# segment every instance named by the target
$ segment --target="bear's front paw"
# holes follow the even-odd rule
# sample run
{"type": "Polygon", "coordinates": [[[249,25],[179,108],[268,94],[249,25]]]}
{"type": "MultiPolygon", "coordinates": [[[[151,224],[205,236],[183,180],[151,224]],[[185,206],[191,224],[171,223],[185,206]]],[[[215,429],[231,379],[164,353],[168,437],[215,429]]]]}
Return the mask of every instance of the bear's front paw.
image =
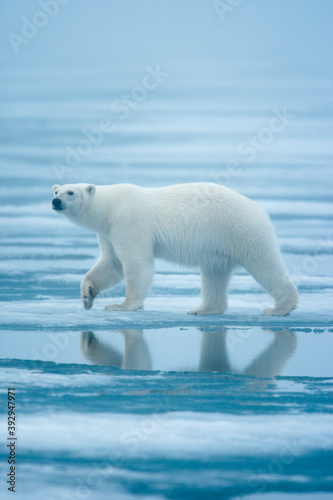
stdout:
{"type": "Polygon", "coordinates": [[[138,304],[130,303],[125,301],[121,304],[111,304],[105,308],[105,310],[114,311],[135,311],[144,309],[142,304],[138,304]]]}
{"type": "Polygon", "coordinates": [[[81,297],[83,305],[85,309],[89,309],[92,307],[94,299],[97,295],[97,292],[93,285],[89,282],[86,282],[86,283],[82,285],[81,292],[81,297]]]}

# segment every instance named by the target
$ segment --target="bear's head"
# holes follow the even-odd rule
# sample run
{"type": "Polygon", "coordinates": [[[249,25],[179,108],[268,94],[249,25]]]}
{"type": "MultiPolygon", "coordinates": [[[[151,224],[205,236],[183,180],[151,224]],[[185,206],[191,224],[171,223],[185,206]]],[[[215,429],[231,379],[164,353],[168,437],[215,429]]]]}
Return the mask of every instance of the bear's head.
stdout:
{"type": "Polygon", "coordinates": [[[68,184],[63,186],[55,185],[52,188],[53,192],[52,207],[54,210],[61,213],[72,220],[78,218],[86,211],[89,206],[91,201],[95,194],[97,186],[89,184],[68,184]]]}

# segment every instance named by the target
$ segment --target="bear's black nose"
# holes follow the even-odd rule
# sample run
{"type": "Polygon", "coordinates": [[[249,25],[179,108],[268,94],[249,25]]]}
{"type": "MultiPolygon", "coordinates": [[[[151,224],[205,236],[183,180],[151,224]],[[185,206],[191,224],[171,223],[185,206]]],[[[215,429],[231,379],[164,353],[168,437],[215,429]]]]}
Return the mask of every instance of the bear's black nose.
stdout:
{"type": "Polygon", "coordinates": [[[62,208],[62,203],[60,199],[58,198],[54,198],[52,201],[53,208],[57,210],[61,210],[62,208]]]}

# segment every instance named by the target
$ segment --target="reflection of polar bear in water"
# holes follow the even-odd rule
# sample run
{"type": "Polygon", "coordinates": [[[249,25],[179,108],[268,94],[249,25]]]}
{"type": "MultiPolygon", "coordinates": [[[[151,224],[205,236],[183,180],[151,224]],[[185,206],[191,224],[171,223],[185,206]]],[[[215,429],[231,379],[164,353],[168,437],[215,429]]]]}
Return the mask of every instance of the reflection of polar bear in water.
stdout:
{"type": "Polygon", "coordinates": [[[82,332],[81,337],[81,350],[85,357],[94,364],[106,366],[113,366],[124,369],[141,370],[152,370],[151,358],[146,341],[143,336],[143,332],[139,330],[121,330],[125,340],[125,352],[124,356],[110,344],[107,344],[99,339],[91,332],[82,332]]]}
{"type": "MultiPolygon", "coordinates": [[[[287,361],[295,351],[297,343],[296,334],[285,328],[281,331],[274,332],[270,330],[266,330],[274,334],[273,340],[264,351],[259,354],[243,369],[234,367],[229,353],[228,345],[233,346],[228,341],[228,332],[226,328],[222,327],[213,330],[198,328],[202,333],[200,356],[198,368],[184,370],[180,371],[213,371],[234,373],[262,378],[269,378],[279,375],[287,361]]],[[[142,330],[128,329],[119,331],[124,335],[125,341],[124,355],[109,343],[104,342],[96,337],[93,332],[81,332],[81,351],[88,360],[94,364],[109,366],[115,366],[123,369],[142,370],[152,370],[152,362],[147,343],[143,336],[142,330]]],[[[241,339],[237,338],[235,345],[239,344],[241,339]]],[[[115,331],[111,333],[119,333],[115,331]]]]}
{"type": "Polygon", "coordinates": [[[92,306],[93,300],[100,291],[114,286],[126,277],[126,297],[124,303],[108,305],[107,310],[136,310],[142,308],[153,278],[154,258],[160,258],[186,266],[201,268],[203,304],[189,313],[194,314],[215,314],[224,312],[227,308],[227,288],[235,267],[241,265],[262,285],[275,300],[275,307],[264,312],[270,315],[286,315],[296,306],[298,296],[296,288],[291,282],[284,267],[272,225],[265,211],[254,202],[225,187],[208,183],[194,183],[151,189],[125,184],[102,186],[79,184],[53,186],[54,197],[52,201],[53,208],[63,214],[76,224],[97,233],[102,256],[83,279],[81,286],[83,305],[88,309],[92,306]]]}
{"type": "Polygon", "coordinates": [[[208,330],[203,332],[200,355],[199,371],[213,371],[237,373],[237,374],[267,378],[275,377],[281,373],[287,361],[295,351],[297,343],[296,335],[285,327],[282,331],[265,330],[274,334],[274,339],[263,352],[258,355],[242,370],[235,368],[231,363],[227,348],[228,343],[227,330],[223,327],[212,331],[208,330]]]}

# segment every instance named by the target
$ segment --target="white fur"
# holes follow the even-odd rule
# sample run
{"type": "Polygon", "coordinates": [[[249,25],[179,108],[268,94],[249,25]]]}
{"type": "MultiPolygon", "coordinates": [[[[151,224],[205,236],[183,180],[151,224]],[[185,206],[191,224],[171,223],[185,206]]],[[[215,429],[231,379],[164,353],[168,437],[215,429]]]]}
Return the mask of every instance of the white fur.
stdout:
{"type": "Polygon", "coordinates": [[[287,315],[297,304],[298,294],[296,288],[289,278],[281,257],[273,227],[265,211],[251,200],[225,187],[211,183],[195,183],[149,189],[127,184],[100,186],[81,184],[53,186],[54,199],[61,200],[62,213],[77,225],[97,233],[101,254],[100,258],[82,280],[81,288],[83,304],[88,309],[92,306],[93,300],[100,291],[113,287],[125,277],[126,281],[126,298],[122,304],[107,306],[109,310],[136,310],[142,308],[153,278],[155,257],[192,267],[201,267],[203,304],[189,313],[194,314],[215,314],[224,312],[227,308],[227,288],[235,267],[241,265],[260,283],[275,300],[275,307],[264,312],[270,315],[287,315]]]}

